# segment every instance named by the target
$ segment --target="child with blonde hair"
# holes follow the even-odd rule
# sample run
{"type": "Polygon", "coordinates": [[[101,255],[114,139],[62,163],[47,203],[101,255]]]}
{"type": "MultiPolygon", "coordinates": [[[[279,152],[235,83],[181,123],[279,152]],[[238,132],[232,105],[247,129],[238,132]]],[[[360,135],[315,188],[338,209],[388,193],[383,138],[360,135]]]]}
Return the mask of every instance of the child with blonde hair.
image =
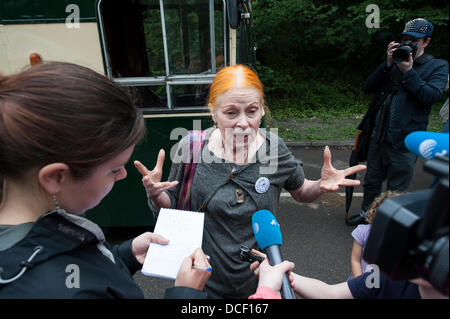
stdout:
{"type": "Polygon", "coordinates": [[[366,219],[367,224],[361,224],[356,227],[351,234],[354,239],[351,256],[351,269],[352,273],[349,278],[355,278],[372,269],[368,263],[363,259],[364,248],[368,239],[372,223],[378,208],[385,199],[397,196],[404,194],[401,192],[387,191],[385,194],[375,198],[367,212],[366,219]]]}

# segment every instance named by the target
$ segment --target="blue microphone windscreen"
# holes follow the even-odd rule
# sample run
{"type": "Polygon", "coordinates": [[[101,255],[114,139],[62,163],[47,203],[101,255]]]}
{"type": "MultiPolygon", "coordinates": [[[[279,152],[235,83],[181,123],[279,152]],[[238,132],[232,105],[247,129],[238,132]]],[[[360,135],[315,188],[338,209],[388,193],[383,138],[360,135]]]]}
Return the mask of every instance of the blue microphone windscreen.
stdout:
{"type": "Polygon", "coordinates": [[[449,149],[449,133],[441,133],[425,131],[417,131],[411,133],[406,137],[404,141],[406,148],[415,154],[423,158],[428,159],[432,159],[436,154],[447,155],[448,157],[449,149]]]}
{"type": "Polygon", "coordinates": [[[264,249],[269,246],[274,245],[282,245],[282,238],[279,224],[274,216],[270,211],[266,210],[260,210],[253,214],[252,219],[252,225],[255,238],[260,248],[264,249]]]}

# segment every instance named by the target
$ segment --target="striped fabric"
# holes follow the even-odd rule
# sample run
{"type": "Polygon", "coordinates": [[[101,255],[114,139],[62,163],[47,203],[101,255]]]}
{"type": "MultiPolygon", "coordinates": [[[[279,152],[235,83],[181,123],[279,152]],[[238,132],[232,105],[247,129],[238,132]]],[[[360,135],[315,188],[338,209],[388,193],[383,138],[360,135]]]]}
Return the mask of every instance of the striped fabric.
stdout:
{"type": "Polygon", "coordinates": [[[201,157],[201,151],[205,142],[205,130],[195,131],[188,131],[189,138],[190,144],[190,163],[184,163],[184,169],[181,184],[180,192],[177,205],[177,209],[182,210],[190,210],[190,197],[191,189],[196,167],[197,163],[200,163],[199,157],[201,157]]]}

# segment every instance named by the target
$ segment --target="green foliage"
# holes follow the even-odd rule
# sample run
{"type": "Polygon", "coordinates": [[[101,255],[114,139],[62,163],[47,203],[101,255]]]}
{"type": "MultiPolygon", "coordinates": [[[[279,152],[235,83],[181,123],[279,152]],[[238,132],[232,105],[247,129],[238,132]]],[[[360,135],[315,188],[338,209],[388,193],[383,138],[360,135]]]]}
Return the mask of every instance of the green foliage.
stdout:
{"type": "Polygon", "coordinates": [[[366,8],[374,0],[358,1],[351,1],[273,0],[254,0],[254,15],[258,48],[258,60],[265,65],[276,65],[288,67],[299,64],[310,65],[314,63],[326,63],[331,62],[348,64],[352,66],[359,64],[355,58],[371,60],[371,56],[376,55],[374,63],[384,57],[385,45],[401,32],[406,22],[417,17],[423,17],[428,19],[434,24],[435,30],[432,43],[436,45],[436,56],[448,57],[448,40],[449,3],[442,1],[430,1],[425,2],[416,0],[401,1],[381,0],[376,2],[380,9],[380,28],[367,29],[365,22],[367,17],[366,8]]]}
{"type": "Polygon", "coordinates": [[[342,114],[351,114],[357,112],[364,112],[371,98],[362,92],[362,86],[365,79],[385,57],[387,44],[402,32],[405,22],[421,16],[433,22],[434,30],[431,44],[426,52],[448,60],[448,37],[449,5],[447,1],[431,0],[426,2],[415,0],[377,0],[376,4],[380,7],[380,29],[367,29],[365,21],[370,13],[366,13],[366,7],[375,1],[338,0],[253,0],[256,39],[258,47],[256,68],[265,87],[266,97],[274,117],[294,116],[304,117],[318,112],[332,117],[335,110],[342,114]]]}
{"type": "Polygon", "coordinates": [[[265,86],[266,97],[267,103],[272,112],[273,117],[278,119],[296,117],[302,118],[315,116],[319,116],[323,118],[331,118],[337,116],[352,116],[356,114],[363,113],[366,109],[370,101],[370,97],[362,91],[361,87],[364,80],[361,76],[356,77],[352,74],[344,75],[332,70],[322,70],[318,67],[304,67],[300,66],[292,70],[288,73],[277,71],[268,66],[264,66],[258,63],[256,67],[261,78],[265,86]]]}

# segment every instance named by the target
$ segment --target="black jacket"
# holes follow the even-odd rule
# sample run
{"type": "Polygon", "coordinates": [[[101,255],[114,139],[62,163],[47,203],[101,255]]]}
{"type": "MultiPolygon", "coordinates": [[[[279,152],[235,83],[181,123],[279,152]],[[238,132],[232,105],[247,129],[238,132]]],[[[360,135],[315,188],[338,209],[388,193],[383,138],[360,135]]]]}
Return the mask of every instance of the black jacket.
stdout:
{"type": "Polygon", "coordinates": [[[386,62],[382,63],[367,79],[364,85],[364,90],[368,93],[375,93],[374,99],[368,111],[357,129],[362,130],[367,127],[373,128],[375,124],[375,117],[380,106],[392,92],[395,96],[391,105],[400,116],[396,117],[393,123],[390,123],[389,134],[394,149],[402,150],[406,151],[403,141],[408,134],[415,131],[426,130],[428,123],[431,106],[440,100],[448,79],[448,64],[445,60],[439,59],[435,59],[425,54],[414,61],[413,69],[403,74],[399,70],[395,64],[388,68],[386,62]],[[367,124],[369,120],[373,123],[371,125],[367,124]]]}
{"type": "MultiPolygon", "coordinates": [[[[144,298],[142,291],[131,276],[142,267],[132,253],[131,248],[132,239],[113,247],[104,242],[103,234],[97,225],[83,218],[65,213],[51,212],[38,219],[25,238],[6,250],[0,251],[0,279],[12,281],[8,283],[0,283],[0,298],[144,298]]],[[[188,298],[205,298],[199,291],[179,287],[188,298]]]]}

